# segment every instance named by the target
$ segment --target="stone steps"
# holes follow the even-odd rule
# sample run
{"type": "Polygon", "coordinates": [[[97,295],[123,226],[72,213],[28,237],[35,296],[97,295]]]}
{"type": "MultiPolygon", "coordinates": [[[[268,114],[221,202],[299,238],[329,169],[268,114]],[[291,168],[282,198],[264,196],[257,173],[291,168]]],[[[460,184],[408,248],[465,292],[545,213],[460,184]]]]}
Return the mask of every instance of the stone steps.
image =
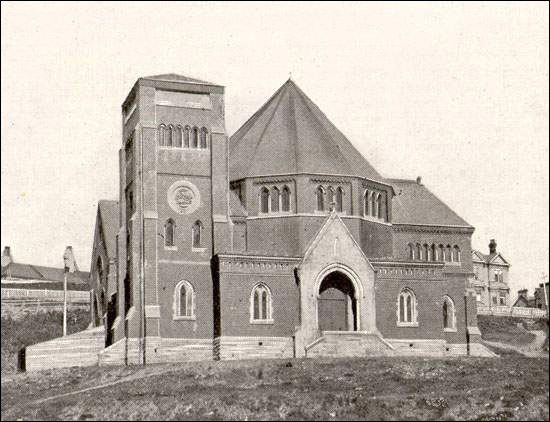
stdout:
{"type": "Polygon", "coordinates": [[[325,332],[322,337],[306,347],[306,357],[350,357],[373,356],[382,356],[393,355],[392,347],[377,335],[373,334],[357,332],[341,332],[335,333],[329,332],[325,332]]]}
{"type": "Polygon", "coordinates": [[[27,371],[33,371],[46,369],[79,366],[93,366],[98,364],[100,351],[104,349],[105,342],[103,327],[98,327],[63,337],[55,339],[27,347],[25,354],[25,366],[27,371]]]}

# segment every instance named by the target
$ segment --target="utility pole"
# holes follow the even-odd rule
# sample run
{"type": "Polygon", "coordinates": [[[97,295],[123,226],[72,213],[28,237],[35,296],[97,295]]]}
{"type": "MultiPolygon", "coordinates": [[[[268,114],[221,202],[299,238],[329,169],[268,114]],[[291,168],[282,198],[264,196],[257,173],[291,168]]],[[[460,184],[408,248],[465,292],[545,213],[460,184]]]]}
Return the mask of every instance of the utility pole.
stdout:
{"type": "Polygon", "coordinates": [[[67,336],[67,276],[68,270],[67,266],[64,266],[64,293],[63,298],[64,296],[63,311],[63,336],[67,336]]]}
{"type": "Polygon", "coordinates": [[[545,303],[546,311],[546,316],[549,317],[549,311],[548,294],[546,288],[546,283],[547,285],[546,279],[549,277],[544,273],[541,274],[542,285],[545,303]]]}

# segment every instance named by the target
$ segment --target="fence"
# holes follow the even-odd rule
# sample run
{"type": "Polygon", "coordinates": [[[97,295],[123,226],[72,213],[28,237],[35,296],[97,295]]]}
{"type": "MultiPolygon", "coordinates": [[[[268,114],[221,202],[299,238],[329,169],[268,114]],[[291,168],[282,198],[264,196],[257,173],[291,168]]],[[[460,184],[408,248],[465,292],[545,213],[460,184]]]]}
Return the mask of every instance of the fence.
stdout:
{"type": "Polygon", "coordinates": [[[509,316],[515,317],[532,318],[534,319],[539,318],[543,318],[547,316],[546,310],[536,308],[520,307],[494,306],[489,307],[485,305],[477,305],[477,313],[480,315],[509,316]]]}
{"type": "MultiPolygon", "coordinates": [[[[2,301],[6,300],[37,300],[62,302],[64,297],[64,292],[61,290],[37,289],[4,288],[1,288],[1,297],[2,301]]],[[[67,301],[74,303],[90,303],[90,292],[86,291],[81,291],[67,290],[67,301]]]]}

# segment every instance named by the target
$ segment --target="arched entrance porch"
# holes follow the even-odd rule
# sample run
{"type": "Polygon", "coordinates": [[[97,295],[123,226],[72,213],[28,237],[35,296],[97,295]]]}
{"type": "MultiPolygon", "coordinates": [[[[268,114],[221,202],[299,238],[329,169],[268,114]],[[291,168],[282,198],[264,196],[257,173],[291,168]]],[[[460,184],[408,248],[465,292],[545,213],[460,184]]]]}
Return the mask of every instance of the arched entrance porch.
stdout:
{"type": "Polygon", "coordinates": [[[333,271],[326,275],[322,280],[319,287],[317,313],[318,311],[318,327],[321,332],[328,331],[358,331],[358,317],[356,292],[352,281],[343,273],[339,271],[333,271]]]}

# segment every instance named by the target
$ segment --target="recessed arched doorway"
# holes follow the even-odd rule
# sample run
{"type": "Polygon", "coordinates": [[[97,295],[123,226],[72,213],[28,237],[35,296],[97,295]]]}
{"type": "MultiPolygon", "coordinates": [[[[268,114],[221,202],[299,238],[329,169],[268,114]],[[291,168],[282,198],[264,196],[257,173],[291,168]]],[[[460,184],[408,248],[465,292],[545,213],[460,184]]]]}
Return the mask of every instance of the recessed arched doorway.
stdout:
{"type": "Polygon", "coordinates": [[[318,322],[320,331],[357,331],[358,327],[357,319],[357,303],[354,285],[347,275],[338,271],[334,271],[325,276],[320,284],[318,298],[318,322]]]}

